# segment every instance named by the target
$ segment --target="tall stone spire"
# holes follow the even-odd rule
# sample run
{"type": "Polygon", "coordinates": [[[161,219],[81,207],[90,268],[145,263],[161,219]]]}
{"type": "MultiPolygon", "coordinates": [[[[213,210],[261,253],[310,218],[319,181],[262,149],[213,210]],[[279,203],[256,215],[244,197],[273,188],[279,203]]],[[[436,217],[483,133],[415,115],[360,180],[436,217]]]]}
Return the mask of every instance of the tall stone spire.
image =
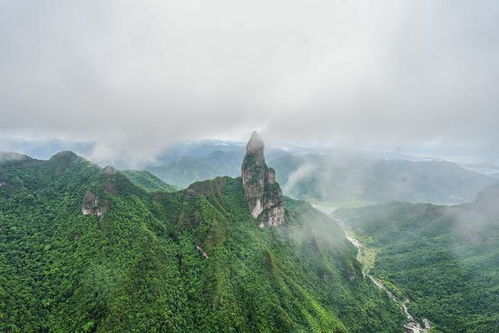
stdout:
{"type": "Polygon", "coordinates": [[[281,189],[279,185],[276,181],[275,170],[267,166],[265,162],[264,151],[264,143],[257,132],[253,132],[251,137],[246,146],[246,154],[243,161],[242,168],[242,179],[245,196],[250,212],[260,223],[260,227],[277,226],[284,222],[284,212],[283,197],[281,189]]]}

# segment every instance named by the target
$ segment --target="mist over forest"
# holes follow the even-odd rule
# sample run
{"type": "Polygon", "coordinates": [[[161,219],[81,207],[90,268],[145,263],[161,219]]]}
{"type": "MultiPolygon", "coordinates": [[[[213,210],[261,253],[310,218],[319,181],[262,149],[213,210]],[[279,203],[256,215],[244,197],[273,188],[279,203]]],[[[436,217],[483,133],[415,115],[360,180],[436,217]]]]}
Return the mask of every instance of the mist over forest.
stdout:
{"type": "Polygon", "coordinates": [[[0,0],[0,332],[401,332],[410,333],[499,332],[499,81],[499,3],[492,1],[309,1],[152,1],[147,3],[124,0],[97,1],[0,0]]]}

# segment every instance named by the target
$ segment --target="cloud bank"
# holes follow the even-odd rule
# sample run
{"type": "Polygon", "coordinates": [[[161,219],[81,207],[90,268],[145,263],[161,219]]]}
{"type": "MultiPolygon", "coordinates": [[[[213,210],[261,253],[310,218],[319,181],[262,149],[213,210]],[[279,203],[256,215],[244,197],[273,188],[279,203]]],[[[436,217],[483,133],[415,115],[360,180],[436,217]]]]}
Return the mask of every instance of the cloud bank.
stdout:
{"type": "Polygon", "coordinates": [[[211,137],[240,138],[256,127],[269,141],[357,145],[382,142],[394,145],[436,143],[474,146],[489,154],[498,154],[499,97],[496,92],[499,81],[499,4],[494,1],[308,1],[189,1],[23,1],[5,0],[0,2],[0,139],[15,137],[49,137],[96,142],[93,158],[104,159],[126,154],[143,161],[149,159],[173,141],[211,137]]]}

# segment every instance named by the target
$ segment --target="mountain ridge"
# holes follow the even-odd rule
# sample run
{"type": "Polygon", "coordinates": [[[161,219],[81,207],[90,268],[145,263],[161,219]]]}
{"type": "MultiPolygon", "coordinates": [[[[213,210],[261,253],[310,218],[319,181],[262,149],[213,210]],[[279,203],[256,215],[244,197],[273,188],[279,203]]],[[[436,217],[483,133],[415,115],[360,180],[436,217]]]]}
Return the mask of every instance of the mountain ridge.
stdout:
{"type": "Polygon", "coordinates": [[[32,160],[0,165],[0,181],[8,184],[0,188],[0,330],[23,331],[43,330],[97,332],[130,330],[135,331],[293,331],[300,330],[346,332],[378,331],[381,327],[396,330],[402,326],[403,314],[383,293],[363,277],[352,246],[347,242],[340,228],[327,217],[304,202],[285,199],[287,223],[277,228],[260,228],[248,210],[241,179],[226,177],[194,184],[179,192],[148,192],[135,185],[119,171],[102,169],[83,159],[63,154],[49,161],[32,160]],[[98,209],[105,207],[100,213],[83,214],[86,199],[98,209]]]}
{"type": "MultiPolygon", "coordinates": [[[[478,192],[497,182],[497,178],[479,173],[452,162],[442,161],[413,160],[396,158],[387,159],[376,155],[334,152],[312,153],[301,150],[297,152],[271,149],[266,163],[277,171],[278,181],[286,194],[299,199],[331,202],[366,201],[377,203],[399,200],[414,202],[431,202],[443,204],[463,203],[471,201],[478,192]]],[[[145,168],[168,183],[186,186],[194,181],[227,175],[235,177],[240,173],[240,161],[244,155],[244,146],[223,146],[204,143],[198,146],[194,144],[188,149],[176,151],[159,158],[155,164],[145,168]],[[208,154],[198,151],[207,147],[208,154]]]]}

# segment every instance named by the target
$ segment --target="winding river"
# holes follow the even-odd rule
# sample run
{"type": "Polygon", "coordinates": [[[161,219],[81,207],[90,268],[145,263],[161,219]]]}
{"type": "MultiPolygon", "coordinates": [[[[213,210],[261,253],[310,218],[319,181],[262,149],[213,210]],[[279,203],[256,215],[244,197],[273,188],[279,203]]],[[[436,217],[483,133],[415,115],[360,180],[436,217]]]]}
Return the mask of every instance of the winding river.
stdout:
{"type": "MultiPolygon", "coordinates": [[[[420,323],[416,321],[414,317],[410,314],[406,305],[410,300],[406,299],[402,301],[396,297],[393,293],[388,290],[381,281],[369,274],[363,270],[363,275],[368,277],[373,283],[381,289],[385,291],[389,296],[397,305],[401,307],[408,321],[404,326],[406,332],[419,333],[424,333],[429,332],[430,327],[427,320],[425,324],[425,328],[422,327],[420,323]]],[[[336,221],[343,229],[347,235],[347,239],[358,249],[357,258],[360,262],[360,258],[362,249],[362,244],[356,239],[352,237],[348,236],[347,232],[342,222],[337,220],[336,221]]]]}
{"type": "MultiPolygon", "coordinates": [[[[408,299],[402,300],[398,299],[382,282],[367,272],[363,268],[362,272],[364,276],[368,277],[374,284],[387,293],[390,298],[402,309],[407,318],[407,322],[404,326],[405,331],[408,333],[426,333],[430,332],[430,323],[427,319],[423,319],[424,325],[424,329],[409,311],[406,304],[410,303],[408,299]]],[[[342,221],[334,217],[335,222],[342,228],[351,244],[357,248],[357,259],[361,262],[361,258],[362,244],[356,239],[350,236],[348,231],[342,221]]],[[[313,205],[316,209],[320,210],[329,215],[336,209],[330,209],[325,210],[320,207],[313,205]]]]}

